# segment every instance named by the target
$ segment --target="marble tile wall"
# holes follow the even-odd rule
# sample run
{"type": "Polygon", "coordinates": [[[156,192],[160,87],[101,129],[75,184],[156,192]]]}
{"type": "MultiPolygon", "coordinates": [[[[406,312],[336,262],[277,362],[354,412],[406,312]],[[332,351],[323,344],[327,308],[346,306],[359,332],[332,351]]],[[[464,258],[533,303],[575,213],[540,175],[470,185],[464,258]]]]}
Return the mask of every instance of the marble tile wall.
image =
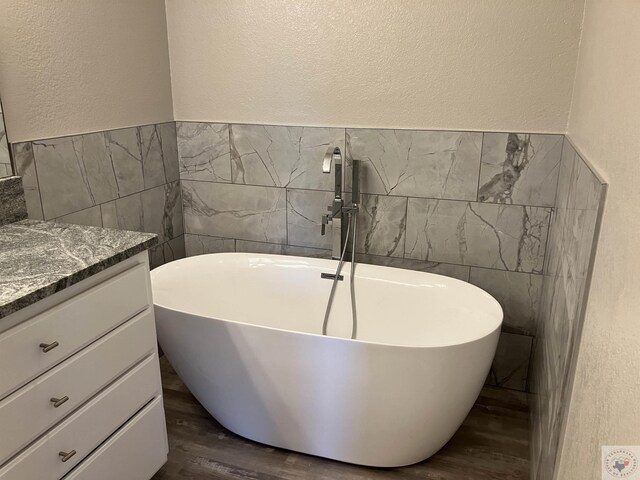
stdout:
{"type": "Polygon", "coordinates": [[[30,218],[156,233],[159,237],[159,245],[150,252],[152,267],[184,255],[184,235],[180,178],[178,164],[175,122],[13,144],[12,146],[17,173],[23,180],[28,213],[30,218]]]}
{"type": "Polygon", "coordinates": [[[269,253],[330,258],[330,236],[320,236],[320,220],[332,198],[333,176],[321,173],[321,161],[329,145],[341,147],[345,157],[345,188],[350,191],[350,165],[353,159],[361,160],[360,205],[356,251],[359,262],[438,273],[470,282],[490,292],[503,306],[505,319],[496,358],[487,382],[496,386],[533,392],[532,479],[551,479],[571,381],[572,364],[579,341],[583,311],[605,185],[562,135],[272,126],[176,122],[15,144],[11,145],[17,175],[21,175],[29,218],[153,232],[159,235],[160,245],[150,252],[152,266],[185,256],[227,251],[269,253]]]}
{"type": "MultiPolygon", "coordinates": [[[[322,174],[321,162],[329,145],[341,147],[348,167],[353,159],[362,160],[361,197],[356,251],[361,262],[440,273],[474,283],[492,293],[502,304],[507,318],[489,383],[519,390],[528,390],[528,374],[542,288],[549,224],[554,204],[564,136],[496,133],[350,129],[177,122],[180,179],[182,186],[186,255],[234,251],[330,257],[330,236],[320,236],[320,219],[332,199],[333,175],[322,174]]],[[[345,169],[345,189],[350,190],[350,168],[345,169]]]]}
{"type": "MultiPolygon", "coordinates": [[[[550,268],[567,268],[552,248],[560,241],[549,222],[570,221],[556,199],[568,194],[567,143],[562,135],[550,135],[294,127],[180,122],[137,127],[12,145],[16,169],[22,177],[29,217],[158,233],[161,244],[150,253],[153,266],[184,256],[226,251],[275,253],[330,258],[330,236],[320,236],[320,219],[332,197],[333,175],[322,174],[320,164],[328,146],[337,145],[344,151],[347,168],[354,158],[362,161],[361,195],[356,250],[360,262],[439,273],[468,281],[488,291],[500,301],[506,314],[502,336],[488,384],[529,391],[532,352],[538,336],[545,334],[537,319],[560,300],[547,298],[550,268]]],[[[347,191],[351,180],[346,167],[345,176],[347,191]]],[[[570,297],[571,306],[581,299],[570,297]]],[[[586,183],[584,175],[575,178],[586,183]]]]}
{"type": "Polygon", "coordinates": [[[17,176],[0,177],[0,226],[23,220],[27,218],[27,213],[23,187],[21,178],[17,176]]]}
{"type": "Polygon", "coordinates": [[[3,117],[2,111],[0,111],[0,178],[8,177],[13,175],[13,171],[10,158],[8,144],[3,117]]]}
{"type": "Polygon", "coordinates": [[[553,478],[558,448],[572,384],[573,369],[581,333],[585,307],[603,203],[606,193],[607,186],[575,150],[567,138],[564,143],[554,212],[551,224],[547,250],[545,270],[532,369],[532,450],[531,454],[532,480],[544,480],[553,478]]]}

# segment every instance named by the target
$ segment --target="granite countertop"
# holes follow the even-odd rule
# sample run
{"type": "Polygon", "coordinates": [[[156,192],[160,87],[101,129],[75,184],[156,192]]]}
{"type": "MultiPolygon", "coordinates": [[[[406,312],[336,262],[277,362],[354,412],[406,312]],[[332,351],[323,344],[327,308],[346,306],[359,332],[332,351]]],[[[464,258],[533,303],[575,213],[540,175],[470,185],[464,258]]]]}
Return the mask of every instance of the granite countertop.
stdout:
{"type": "Polygon", "coordinates": [[[0,319],[5,317],[23,308],[70,286],[155,245],[158,237],[153,234],[31,220],[23,220],[0,226],[0,319]]]}

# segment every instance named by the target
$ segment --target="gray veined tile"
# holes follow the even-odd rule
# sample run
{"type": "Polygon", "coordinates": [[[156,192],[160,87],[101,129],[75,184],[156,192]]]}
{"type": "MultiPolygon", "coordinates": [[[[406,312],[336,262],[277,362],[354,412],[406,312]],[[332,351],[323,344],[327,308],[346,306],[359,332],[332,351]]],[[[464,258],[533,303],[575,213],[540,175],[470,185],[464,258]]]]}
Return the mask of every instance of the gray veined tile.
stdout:
{"type": "Polygon", "coordinates": [[[556,195],[556,199],[554,206],[560,209],[567,207],[567,203],[570,195],[570,190],[573,179],[573,174],[576,162],[577,153],[569,141],[565,139],[563,146],[559,171],[559,175],[556,195]]]}
{"type": "Polygon", "coordinates": [[[118,195],[122,197],[145,190],[142,154],[142,144],[140,136],[140,132],[138,128],[127,128],[123,129],[110,131],[104,133],[107,146],[110,154],[112,165],[112,169],[115,174],[118,195]]]}
{"type": "Polygon", "coordinates": [[[185,244],[186,256],[192,256],[204,254],[228,252],[235,252],[235,240],[231,239],[192,234],[184,234],[185,244]]]}
{"type": "Polygon", "coordinates": [[[186,257],[185,248],[185,242],[184,235],[180,236],[167,241],[160,245],[156,245],[149,250],[150,267],[153,269],[170,262],[176,260],[186,257]]]}
{"type": "Polygon", "coordinates": [[[403,257],[405,245],[407,198],[403,197],[390,197],[378,195],[362,195],[358,217],[356,245],[356,253],[394,257],[403,257]]]}
{"type": "Polygon", "coordinates": [[[144,188],[147,189],[168,183],[179,179],[175,125],[171,123],[150,125],[138,127],[138,136],[139,136],[143,170],[144,188]]]}
{"type": "Polygon", "coordinates": [[[485,133],[483,142],[478,200],[484,202],[542,206],[554,206],[556,188],[560,168],[563,140],[562,135],[547,135],[504,133],[485,133]]]}
{"type": "Polygon", "coordinates": [[[170,183],[180,179],[178,152],[177,139],[177,129],[175,121],[157,125],[157,129],[161,144],[163,154],[164,168],[166,179],[166,183],[170,183]]]}
{"type": "Polygon", "coordinates": [[[278,244],[274,244],[241,240],[236,241],[236,251],[239,252],[265,254],[288,255],[315,258],[320,258],[331,259],[331,252],[330,250],[296,246],[278,244]]]}
{"type": "Polygon", "coordinates": [[[172,182],[172,183],[152,188],[153,189],[143,191],[141,195],[143,210],[143,216],[144,232],[157,233],[160,244],[161,243],[184,234],[182,208],[179,182],[172,182]]]}
{"type": "Polygon", "coordinates": [[[470,282],[491,294],[502,306],[504,313],[503,331],[531,335],[536,335],[538,311],[542,291],[543,275],[479,268],[473,267],[470,274],[470,282]]]}
{"type": "Polygon", "coordinates": [[[4,225],[24,220],[28,217],[27,207],[25,200],[24,191],[21,178],[17,176],[11,176],[0,178],[0,225],[4,225]]]}
{"type": "Polygon", "coordinates": [[[407,236],[405,257],[410,258],[531,273],[542,273],[550,212],[548,208],[489,204],[441,200],[409,198],[408,202],[407,225],[407,236]]]}
{"type": "Polygon", "coordinates": [[[21,176],[23,184],[29,219],[42,220],[44,217],[40,194],[40,190],[35,165],[35,161],[31,142],[23,142],[25,143],[12,144],[14,160],[16,168],[16,175],[21,176]]]}
{"type": "Polygon", "coordinates": [[[466,266],[457,265],[419,260],[407,259],[374,255],[356,254],[356,261],[361,263],[413,270],[436,274],[454,278],[469,282],[469,275],[470,267],[466,266]]]}
{"type": "Polygon", "coordinates": [[[527,377],[532,346],[532,337],[523,335],[512,334],[503,332],[501,333],[488,384],[521,391],[526,391],[527,385],[527,377]]]}
{"type": "Polygon", "coordinates": [[[332,128],[247,125],[234,125],[230,127],[232,174],[234,183],[322,190],[333,190],[334,184],[333,175],[322,174],[322,161],[329,146],[339,146],[344,153],[344,129],[332,128]]]}
{"type": "Polygon", "coordinates": [[[260,241],[272,243],[286,243],[286,189],[193,181],[182,181],[185,228],[186,233],[190,233],[220,237],[260,241]]]}
{"type": "Polygon", "coordinates": [[[332,192],[287,189],[287,216],[288,244],[306,247],[311,247],[323,249],[331,249],[332,242],[331,225],[327,226],[325,236],[321,235],[321,225],[322,215],[327,213],[327,206],[331,205],[334,196],[332,192]]]}
{"type": "Polygon", "coordinates": [[[572,184],[573,188],[572,194],[568,204],[568,208],[579,210],[589,210],[595,212],[598,210],[603,190],[603,186],[587,165],[580,155],[576,154],[576,163],[574,171],[572,184]]]}
{"type": "Polygon", "coordinates": [[[231,166],[229,140],[229,126],[225,124],[185,122],[177,122],[177,137],[179,157],[180,178],[184,180],[197,180],[217,182],[231,182],[231,166]]]}
{"type": "Polygon", "coordinates": [[[111,157],[105,144],[103,134],[84,135],[32,142],[45,220],[54,218],[118,198],[118,190],[111,157]]]}
{"type": "Polygon", "coordinates": [[[104,228],[108,228],[144,232],[144,215],[141,194],[137,193],[101,205],[101,214],[104,228]]]}
{"type": "Polygon", "coordinates": [[[0,177],[12,176],[14,172],[12,171],[10,154],[9,153],[9,145],[5,129],[5,125],[2,112],[0,110],[0,177]]]}
{"type": "Polygon", "coordinates": [[[166,263],[165,261],[163,245],[156,245],[148,250],[149,262],[150,269],[152,270],[166,263]]]}
{"type": "Polygon", "coordinates": [[[162,243],[180,236],[184,233],[179,182],[173,182],[169,184],[159,186],[100,205],[103,228],[109,228],[154,233],[158,235],[159,242],[162,243]]]}
{"type": "Polygon", "coordinates": [[[564,145],[556,198],[556,211],[551,223],[547,254],[547,259],[536,341],[537,345],[533,368],[537,406],[533,412],[534,423],[537,427],[533,433],[535,461],[539,463],[541,472],[551,475],[554,467],[555,455],[561,432],[563,413],[567,406],[569,378],[582,325],[583,306],[586,295],[586,281],[591,262],[591,253],[595,236],[598,211],[605,188],[566,139],[564,145]]]}
{"type": "Polygon", "coordinates": [[[157,125],[148,125],[146,126],[138,127],[138,134],[141,145],[140,144],[143,172],[144,189],[149,189],[166,183],[166,179],[161,139],[157,125]]]}
{"type": "MultiPolygon", "coordinates": [[[[119,223],[117,210],[116,203],[118,201],[112,201],[99,205],[102,219],[102,224],[103,228],[119,229],[119,223]]],[[[141,212],[141,206],[140,209],[141,212]]]]}
{"type": "MultiPolygon", "coordinates": [[[[482,140],[482,133],[462,132],[392,130],[358,129],[347,129],[347,155],[349,163],[351,159],[362,160],[361,175],[361,191],[365,193],[391,195],[472,200],[476,200],[482,140]]],[[[347,169],[347,185],[350,182],[347,169]]]]}
{"type": "Polygon", "coordinates": [[[598,212],[590,210],[570,209],[558,212],[557,228],[560,229],[561,242],[557,244],[559,248],[552,252],[554,262],[553,266],[561,271],[568,279],[586,279],[589,267],[594,235],[596,227],[598,212]]]}
{"type": "Polygon", "coordinates": [[[80,225],[103,227],[103,226],[100,206],[95,206],[63,216],[56,219],[55,221],[59,223],[66,223],[80,225]]]}

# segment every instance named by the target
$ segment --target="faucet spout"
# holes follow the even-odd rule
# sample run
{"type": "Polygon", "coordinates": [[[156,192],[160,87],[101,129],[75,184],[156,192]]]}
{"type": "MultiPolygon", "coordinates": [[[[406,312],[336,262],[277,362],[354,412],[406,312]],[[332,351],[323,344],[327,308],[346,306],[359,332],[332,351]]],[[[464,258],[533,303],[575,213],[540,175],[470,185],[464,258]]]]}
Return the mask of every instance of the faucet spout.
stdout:
{"type": "Polygon", "coordinates": [[[335,200],[342,200],[342,155],[339,147],[330,147],[326,152],[323,163],[323,173],[331,173],[332,164],[335,164],[335,171],[334,175],[335,179],[335,200]]]}
{"type": "Polygon", "coordinates": [[[322,168],[323,173],[329,174],[331,171],[332,163],[337,163],[335,164],[341,163],[341,157],[342,159],[340,148],[336,147],[329,147],[324,157],[322,168]]]}

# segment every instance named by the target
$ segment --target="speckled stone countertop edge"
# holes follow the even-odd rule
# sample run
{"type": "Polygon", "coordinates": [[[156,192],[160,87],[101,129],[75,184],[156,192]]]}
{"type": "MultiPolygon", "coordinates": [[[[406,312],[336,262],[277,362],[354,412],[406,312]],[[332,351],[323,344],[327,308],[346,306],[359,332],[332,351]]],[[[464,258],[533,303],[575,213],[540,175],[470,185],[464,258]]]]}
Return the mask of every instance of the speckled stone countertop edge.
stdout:
{"type": "MultiPolygon", "coordinates": [[[[18,297],[0,305],[0,320],[18,311],[84,280],[108,268],[151,248],[159,242],[156,234],[120,231],[95,227],[87,227],[72,225],[73,228],[84,229],[103,230],[112,234],[117,231],[119,235],[131,235],[136,238],[130,245],[123,249],[103,257],[63,276],[58,275],[54,277],[50,283],[34,289],[18,297]]],[[[48,222],[28,220],[18,222],[0,227],[0,236],[3,229],[14,225],[43,224],[53,222],[48,222]]],[[[25,231],[25,235],[30,234],[25,231]]]]}
{"type": "Polygon", "coordinates": [[[109,258],[89,266],[55,282],[30,293],[9,303],[0,306],[0,319],[7,317],[7,316],[69,287],[133,256],[152,247],[158,242],[155,238],[130,248],[109,258]]]}

